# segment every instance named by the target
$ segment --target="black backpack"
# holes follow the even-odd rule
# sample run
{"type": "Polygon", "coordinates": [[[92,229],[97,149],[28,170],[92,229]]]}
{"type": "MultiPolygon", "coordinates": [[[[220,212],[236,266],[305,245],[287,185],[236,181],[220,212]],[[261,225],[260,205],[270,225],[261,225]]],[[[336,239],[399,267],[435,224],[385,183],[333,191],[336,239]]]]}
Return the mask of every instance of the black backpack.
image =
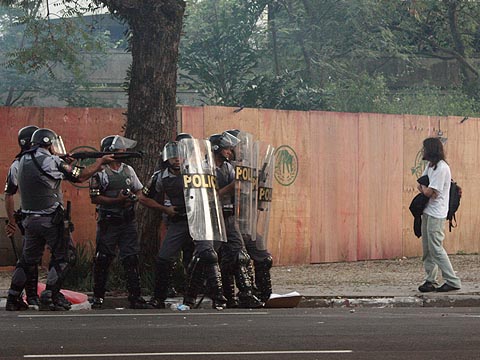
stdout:
{"type": "Polygon", "coordinates": [[[452,228],[455,228],[457,225],[456,217],[455,214],[459,207],[462,194],[462,190],[460,186],[452,179],[451,183],[449,199],[449,208],[447,216],[447,220],[449,221],[449,231],[451,232],[452,228]]]}

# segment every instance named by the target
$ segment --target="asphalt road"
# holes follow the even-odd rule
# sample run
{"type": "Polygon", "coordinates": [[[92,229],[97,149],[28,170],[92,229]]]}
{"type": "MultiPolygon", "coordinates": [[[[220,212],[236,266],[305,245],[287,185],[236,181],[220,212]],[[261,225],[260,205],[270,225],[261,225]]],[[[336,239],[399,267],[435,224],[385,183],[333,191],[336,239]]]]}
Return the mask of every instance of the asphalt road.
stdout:
{"type": "Polygon", "coordinates": [[[480,359],[480,308],[366,308],[296,309],[242,310],[196,310],[187,312],[159,311],[109,310],[62,313],[44,312],[0,312],[0,359],[7,359],[155,359],[240,359],[244,360],[269,359],[281,360],[300,359],[327,359],[331,360],[358,359],[423,359],[480,359]]]}

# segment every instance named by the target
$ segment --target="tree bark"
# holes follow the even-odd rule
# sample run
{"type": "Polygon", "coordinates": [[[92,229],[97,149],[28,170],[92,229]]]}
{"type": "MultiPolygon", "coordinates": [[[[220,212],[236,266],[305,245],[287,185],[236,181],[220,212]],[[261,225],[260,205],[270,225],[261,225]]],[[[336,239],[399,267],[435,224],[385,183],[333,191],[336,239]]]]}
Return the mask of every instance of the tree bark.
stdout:
{"type": "MultiPolygon", "coordinates": [[[[128,102],[127,121],[125,131],[125,136],[138,141],[137,149],[145,153],[143,159],[132,162],[133,166],[142,182],[146,182],[159,164],[160,153],[165,143],[173,139],[177,130],[176,107],[176,90],[178,51],[185,8],[185,1],[173,0],[147,0],[143,1],[123,0],[102,0],[112,13],[117,15],[128,23],[131,35],[130,42],[132,57],[132,62],[128,92],[128,102]]],[[[140,206],[137,213],[137,217],[139,225],[139,236],[143,254],[149,259],[157,253],[159,246],[159,237],[160,213],[140,206]]]]}

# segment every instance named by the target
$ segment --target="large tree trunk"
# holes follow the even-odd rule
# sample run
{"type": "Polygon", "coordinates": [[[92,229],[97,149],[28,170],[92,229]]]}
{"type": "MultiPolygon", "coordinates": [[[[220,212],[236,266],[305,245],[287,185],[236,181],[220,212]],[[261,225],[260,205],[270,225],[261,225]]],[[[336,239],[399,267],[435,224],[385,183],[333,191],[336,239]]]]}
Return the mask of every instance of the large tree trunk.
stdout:
{"type": "MultiPolygon", "coordinates": [[[[125,135],[138,141],[137,149],[144,151],[144,158],[132,163],[141,181],[146,182],[157,167],[161,151],[165,143],[174,137],[177,129],[176,110],[176,88],[178,51],[183,19],[185,8],[185,1],[173,0],[146,0],[142,1],[124,0],[102,0],[112,12],[128,22],[131,34],[130,42],[132,57],[132,62],[128,95],[128,108],[125,135]]],[[[139,234],[143,254],[147,256],[147,260],[157,253],[159,245],[159,235],[160,213],[139,206],[137,217],[139,224],[139,234]]]]}

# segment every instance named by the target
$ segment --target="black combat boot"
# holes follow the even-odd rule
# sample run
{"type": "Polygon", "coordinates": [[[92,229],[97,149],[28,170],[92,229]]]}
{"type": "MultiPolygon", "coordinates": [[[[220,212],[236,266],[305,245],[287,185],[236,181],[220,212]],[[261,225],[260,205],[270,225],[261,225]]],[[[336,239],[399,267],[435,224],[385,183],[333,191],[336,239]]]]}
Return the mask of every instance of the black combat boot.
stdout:
{"type": "Polygon", "coordinates": [[[155,264],[155,285],[154,294],[149,303],[153,307],[159,309],[165,309],[165,301],[168,296],[169,286],[171,282],[172,274],[172,267],[170,262],[163,260],[157,260],[155,264]]]}
{"type": "Polygon", "coordinates": [[[103,305],[105,296],[106,289],[106,285],[108,280],[108,271],[111,261],[111,257],[108,256],[97,251],[94,261],[93,266],[93,280],[94,284],[93,289],[93,298],[90,300],[92,309],[101,309],[103,305]]]}
{"type": "Polygon", "coordinates": [[[28,309],[29,308],[28,304],[24,302],[21,292],[18,294],[13,294],[12,290],[9,290],[9,293],[7,297],[6,305],[5,310],[8,311],[23,311],[28,309]]]}
{"type": "Polygon", "coordinates": [[[199,292],[204,286],[205,278],[205,263],[201,262],[199,258],[194,256],[191,261],[188,267],[187,272],[187,282],[184,297],[183,303],[191,308],[195,308],[196,304],[196,299],[199,292]]]}
{"type": "Polygon", "coordinates": [[[27,277],[25,285],[25,291],[28,305],[38,310],[40,305],[40,300],[38,294],[38,265],[30,265],[25,271],[26,277],[27,277]]]}
{"type": "Polygon", "coordinates": [[[140,278],[138,268],[138,260],[136,256],[130,256],[125,258],[123,262],[127,280],[127,289],[129,294],[128,299],[130,303],[130,309],[153,309],[153,306],[146,302],[141,296],[140,278]]]}
{"type": "Polygon", "coordinates": [[[272,265],[272,261],[271,257],[270,257],[261,262],[255,262],[255,278],[256,286],[260,300],[266,303],[270,297],[272,293],[272,288],[270,270],[272,265]]]}
{"type": "Polygon", "coordinates": [[[222,266],[221,273],[223,292],[224,297],[226,298],[227,302],[226,304],[227,308],[237,308],[239,304],[238,303],[238,299],[235,295],[235,281],[233,273],[230,272],[230,270],[222,266]]]}
{"type": "Polygon", "coordinates": [[[223,296],[222,281],[220,270],[218,263],[214,264],[210,264],[206,265],[206,277],[207,287],[209,292],[209,296],[212,300],[212,308],[214,309],[221,310],[227,307],[227,299],[223,296]]]}
{"type": "Polygon", "coordinates": [[[239,290],[239,307],[244,308],[260,308],[264,306],[264,303],[259,300],[252,292],[252,288],[247,268],[243,265],[238,265],[235,271],[235,279],[237,286],[239,290]]]}

